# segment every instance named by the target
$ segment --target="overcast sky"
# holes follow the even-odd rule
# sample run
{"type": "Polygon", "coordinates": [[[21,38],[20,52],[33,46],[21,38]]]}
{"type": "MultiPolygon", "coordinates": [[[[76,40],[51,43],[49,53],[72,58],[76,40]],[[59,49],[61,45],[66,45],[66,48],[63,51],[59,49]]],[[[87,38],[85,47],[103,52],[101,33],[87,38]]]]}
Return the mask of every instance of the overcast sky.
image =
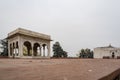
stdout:
{"type": "Polygon", "coordinates": [[[96,47],[106,46],[110,44],[110,42],[113,46],[118,47],[120,47],[120,0],[0,0],[0,37],[1,39],[7,37],[7,33],[19,27],[38,32],[43,33],[50,35],[53,40],[52,44],[56,42],[57,41],[59,41],[64,50],[66,50],[69,54],[69,56],[75,56],[81,48],[88,48],[92,49],[96,47]]]}

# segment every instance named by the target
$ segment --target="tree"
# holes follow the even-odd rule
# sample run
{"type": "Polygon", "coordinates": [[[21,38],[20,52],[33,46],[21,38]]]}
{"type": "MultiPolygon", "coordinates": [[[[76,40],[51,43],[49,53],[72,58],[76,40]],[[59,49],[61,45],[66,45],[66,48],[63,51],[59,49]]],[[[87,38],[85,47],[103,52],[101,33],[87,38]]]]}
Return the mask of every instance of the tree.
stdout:
{"type": "Polygon", "coordinates": [[[0,39],[0,44],[3,46],[1,48],[3,49],[3,53],[2,51],[1,56],[8,56],[8,42],[6,38],[1,40],[0,39]]]}
{"type": "Polygon", "coordinates": [[[56,58],[63,57],[67,57],[67,52],[62,49],[62,47],[61,47],[59,42],[55,42],[55,44],[53,44],[53,50],[54,54],[53,52],[53,57],[58,57],[56,58]]]}
{"type": "Polygon", "coordinates": [[[80,54],[79,58],[80,57],[81,58],[85,58],[86,54],[84,49],[81,49],[80,54]]]}
{"type": "Polygon", "coordinates": [[[67,57],[68,56],[66,51],[63,51],[63,57],[67,57]]]}
{"type": "Polygon", "coordinates": [[[91,49],[85,48],[87,49],[81,49],[80,54],[80,56],[78,57],[83,58],[93,58],[93,51],[89,50],[91,49]]]}

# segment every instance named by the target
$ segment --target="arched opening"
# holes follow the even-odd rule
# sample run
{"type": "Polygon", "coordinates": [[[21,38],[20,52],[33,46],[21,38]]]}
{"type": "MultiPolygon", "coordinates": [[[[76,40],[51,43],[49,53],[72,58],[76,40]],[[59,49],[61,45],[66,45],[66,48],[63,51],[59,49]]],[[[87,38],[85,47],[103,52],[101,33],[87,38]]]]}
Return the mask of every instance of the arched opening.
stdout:
{"type": "Polygon", "coordinates": [[[15,43],[13,43],[13,53],[15,56],[15,43]]]}
{"type": "Polygon", "coordinates": [[[19,51],[18,41],[16,43],[16,56],[20,55],[19,54],[19,52],[18,49],[19,51]]]}
{"type": "Polygon", "coordinates": [[[112,58],[115,58],[115,54],[116,53],[112,52],[112,58]]]}
{"type": "Polygon", "coordinates": [[[10,56],[14,55],[13,54],[12,49],[12,44],[10,44],[10,56]]]}
{"type": "Polygon", "coordinates": [[[25,41],[24,44],[23,51],[23,55],[26,56],[32,56],[32,47],[30,42],[29,41],[25,41]]]}
{"type": "Polygon", "coordinates": [[[40,49],[40,45],[37,43],[35,43],[33,49],[34,53],[32,54],[35,56],[40,55],[40,51],[41,53],[40,49]]]}

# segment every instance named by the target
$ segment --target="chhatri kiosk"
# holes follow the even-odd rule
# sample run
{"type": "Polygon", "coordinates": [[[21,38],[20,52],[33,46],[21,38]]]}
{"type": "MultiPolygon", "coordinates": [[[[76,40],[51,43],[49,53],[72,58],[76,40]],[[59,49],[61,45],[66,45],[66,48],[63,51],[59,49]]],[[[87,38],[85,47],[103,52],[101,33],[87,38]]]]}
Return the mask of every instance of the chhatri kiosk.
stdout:
{"type": "Polygon", "coordinates": [[[8,42],[8,55],[9,57],[24,58],[50,58],[50,41],[52,41],[50,36],[45,34],[40,34],[42,33],[35,32],[28,30],[20,28],[19,28],[9,33],[8,34],[8,38],[7,36],[8,42]]]}

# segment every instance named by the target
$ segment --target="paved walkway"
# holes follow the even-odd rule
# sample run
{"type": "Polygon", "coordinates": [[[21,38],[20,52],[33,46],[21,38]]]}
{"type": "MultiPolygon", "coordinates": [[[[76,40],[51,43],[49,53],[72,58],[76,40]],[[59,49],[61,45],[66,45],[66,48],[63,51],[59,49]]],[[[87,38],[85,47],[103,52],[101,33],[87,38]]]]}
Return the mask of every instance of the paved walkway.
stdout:
{"type": "Polygon", "coordinates": [[[97,80],[102,77],[107,75],[120,68],[120,58],[119,60],[117,59],[0,59],[0,80],[97,80]]]}

